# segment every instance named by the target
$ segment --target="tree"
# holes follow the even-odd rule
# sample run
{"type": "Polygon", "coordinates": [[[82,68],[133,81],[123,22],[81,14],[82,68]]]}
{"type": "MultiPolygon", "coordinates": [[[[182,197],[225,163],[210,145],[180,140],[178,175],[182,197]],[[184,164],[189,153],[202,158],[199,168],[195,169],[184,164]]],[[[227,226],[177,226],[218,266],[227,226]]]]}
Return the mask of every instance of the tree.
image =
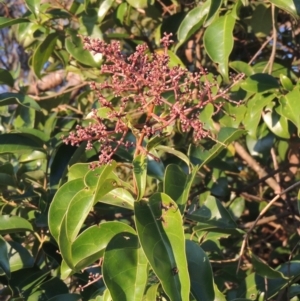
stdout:
{"type": "Polygon", "coordinates": [[[202,300],[299,300],[299,210],[298,206],[299,168],[299,51],[298,0],[245,1],[144,1],[59,1],[16,0],[2,3],[0,25],[2,39],[0,64],[1,95],[0,175],[1,183],[0,249],[1,293],[6,299],[43,300],[202,300]]]}

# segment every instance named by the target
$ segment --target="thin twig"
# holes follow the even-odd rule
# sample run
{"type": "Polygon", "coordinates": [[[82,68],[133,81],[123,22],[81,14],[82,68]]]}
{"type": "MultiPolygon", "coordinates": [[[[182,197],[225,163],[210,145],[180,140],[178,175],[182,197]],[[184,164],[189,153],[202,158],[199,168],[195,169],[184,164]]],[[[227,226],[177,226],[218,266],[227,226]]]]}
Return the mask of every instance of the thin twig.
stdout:
{"type": "Polygon", "coordinates": [[[241,263],[241,259],[246,245],[246,241],[247,241],[250,234],[257,224],[261,218],[269,209],[280,197],[293,189],[298,186],[300,186],[300,181],[299,181],[295,183],[275,196],[268,204],[260,213],[257,218],[252,225],[245,235],[243,241],[239,256],[239,261],[237,269],[237,271],[239,270],[241,263]]]}

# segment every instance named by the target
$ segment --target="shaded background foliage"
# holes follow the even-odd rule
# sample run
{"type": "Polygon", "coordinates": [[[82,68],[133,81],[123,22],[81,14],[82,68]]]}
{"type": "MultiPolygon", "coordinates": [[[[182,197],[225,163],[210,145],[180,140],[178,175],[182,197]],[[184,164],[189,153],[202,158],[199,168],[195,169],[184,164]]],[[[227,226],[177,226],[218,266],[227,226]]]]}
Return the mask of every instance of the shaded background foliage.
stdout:
{"type": "MultiPolygon", "coordinates": [[[[114,1],[110,0],[60,1],[17,0],[0,2],[0,84],[0,188],[1,192],[0,241],[0,278],[2,299],[21,300],[112,300],[131,300],[136,293],[136,300],[187,300],[190,291],[190,300],[299,300],[299,201],[297,184],[299,180],[299,130],[300,126],[299,47],[300,31],[298,21],[300,4],[298,0],[249,1],[245,0],[227,1],[154,1],[140,0],[114,1]],[[77,148],[63,144],[62,139],[78,124],[86,127],[90,121],[85,118],[93,108],[99,109],[96,93],[89,86],[90,82],[102,83],[107,77],[99,72],[104,58],[84,50],[80,36],[120,41],[124,55],[132,54],[138,44],[146,43],[151,52],[162,53],[160,39],[164,32],[173,33],[174,44],[168,51],[171,66],[186,66],[190,71],[207,70],[206,81],[218,104],[223,104],[220,110],[209,104],[201,110],[200,119],[211,136],[194,144],[189,133],[184,133],[175,124],[167,139],[153,143],[153,150],[161,163],[148,160],[147,175],[144,168],[132,172],[132,162],[137,166],[143,166],[142,157],[134,158],[133,150],[116,152],[113,165],[90,171],[87,164],[98,159],[98,145],[86,152],[84,143],[77,148]],[[140,292],[117,288],[115,284],[130,286],[138,281],[129,272],[121,278],[112,263],[116,258],[134,258],[131,268],[143,279],[140,292]],[[152,245],[162,233],[168,237],[163,256],[173,269],[164,273],[164,265],[151,260],[152,245]],[[161,202],[165,221],[152,216],[159,230],[147,228],[148,211],[157,211],[161,202]],[[173,222],[175,232],[185,231],[177,247],[167,226],[173,222]],[[133,182],[139,190],[138,195],[150,201],[151,207],[138,207],[133,182]],[[179,257],[180,267],[173,264],[170,249],[179,257]],[[85,186],[90,189],[85,201],[77,201],[75,196],[85,197],[85,186]],[[143,239],[142,231],[149,231],[149,239],[143,239]],[[64,226],[69,218],[76,225],[64,226]],[[169,206],[180,207],[179,211],[170,210],[169,206]],[[186,248],[187,264],[182,252],[186,248]],[[105,258],[102,272],[100,259],[105,258]],[[115,180],[119,189],[112,189],[115,180]],[[97,236],[99,243],[91,246],[97,236]],[[98,181],[94,181],[95,174],[100,175],[98,181]],[[123,232],[131,239],[125,241],[123,232]],[[191,279],[191,292],[188,287],[191,279]]],[[[119,103],[108,94],[114,104],[119,103]]]]}

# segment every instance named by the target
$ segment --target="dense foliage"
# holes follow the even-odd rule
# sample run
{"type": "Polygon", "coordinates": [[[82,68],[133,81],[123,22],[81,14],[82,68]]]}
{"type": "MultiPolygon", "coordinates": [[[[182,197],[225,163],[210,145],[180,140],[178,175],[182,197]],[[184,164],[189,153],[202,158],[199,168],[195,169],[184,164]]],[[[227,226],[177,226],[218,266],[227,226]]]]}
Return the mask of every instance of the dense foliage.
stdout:
{"type": "Polygon", "coordinates": [[[300,217],[300,180],[300,90],[299,71],[300,51],[299,0],[195,0],[119,0],[16,0],[0,2],[0,211],[0,300],[39,300],[65,301],[82,300],[145,301],[164,300],[177,301],[300,300],[300,217]]]}

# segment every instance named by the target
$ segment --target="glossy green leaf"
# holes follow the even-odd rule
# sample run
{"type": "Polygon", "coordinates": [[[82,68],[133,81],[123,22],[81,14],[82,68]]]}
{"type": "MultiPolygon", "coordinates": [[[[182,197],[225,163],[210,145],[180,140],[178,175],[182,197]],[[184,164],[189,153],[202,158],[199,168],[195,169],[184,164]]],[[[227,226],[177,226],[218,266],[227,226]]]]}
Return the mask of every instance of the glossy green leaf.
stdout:
{"type": "MultiPolygon", "coordinates": [[[[297,80],[297,77],[290,66],[287,66],[282,64],[275,61],[273,64],[272,73],[271,75],[277,78],[279,78],[281,74],[287,76],[292,79],[297,80]]],[[[264,73],[265,71],[266,64],[268,64],[268,60],[262,60],[260,61],[254,65],[252,67],[255,73],[264,73]]]]}
{"type": "Polygon", "coordinates": [[[137,190],[137,200],[140,200],[144,195],[146,187],[147,169],[147,157],[144,155],[139,155],[133,159],[133,173],[136,186],[137,190]]]}
{"type": "Polygon", "coordinates": [[[257,93],[260,93],[265,92],[271,90],[278,89],[279,85],[277,79],[272,76],[268,74],[261,73],[257,73],[253,75],[252,75],[243,82],[242,81],[241,87],[246,91],[257,93]]]}
{"type": "Polygon", "coordinates": [[[210,4],[209,11],[206,18],[204,26],[206,27],[210,25],[216,18],[219,14],[220,9],[223,3],[223,0],[212,0],[214,1],[210,1],[210,4]]]}
{"type": "Polygon", "coordinates": [[[116,162],[112,160],[111,164],[101,166],[91,170],[91,169],[86,173],[84,178],[84,182],[86,186],[93,190],[97,189],[101,189],[101,187],[104,181],[105,180],[111,175],[116,166],[116,162]]]}
{"type": "Polygon", "coordinates": [[[251,253],[251,261],[255,270],[255,272],[261,276],[266,277],[270,279],[285,278],[285,276],[279,271],[277,271],[271,268],[268,264],[263,262],[260,258],[251,253]]]}
{"type": "Polygon", "coordinates": [[[10,278],[10,266],[8,253],[7,242],[2,238],[4,237],[0,236],[0,270],[1,268],[4,272],[7,278],[10,278]]]}
{"type": "Polygon", "coordinates": [[[66,39],[65,43],[66,49],[71,55],[71,56],[79,62],[85,65],[93,67],[99,67],[100,65],[100,60],[98,61],[99,60],[96,61],[91,53],[83,48],[83,44],[80,38],[74,35],[72,35],[66,39]]]}
{"type": "Polygon", "coordinates": [[[114,237],[112,239],[107,246],[104,254],[103,267],[103,273],[104,281],[111,294],[113,300],[136,301],[141,301],[146,287],[148,276],[148,262],[143,250],[139,243],[138,237],[132,233],[124,232],[118,234],[114,237]]]}
{"type": "Polygon", "coordinates": [[[14,241],[8,241],[7,244],[7,253],[9,257],[10,271],[12,272],[27,268],[30,268],[34,266],[34,259],[27,249],[20,244],[14,241]]]}
{"type": "Polygon", "coordinates": [[[74,272],[67,264],[63,259],[60,266],[60,271],[61,279],[67,279],[68,277],[74,273],[74,272]]]}
{"type": "Polygon", "coordinates": [[[17,18],[13,19],[4,17],[0,17],[0,29],[11,26],[15,24],[31,22],[28,19],[24,18],[17,18]]]}
{"type": "Polygon", "coordinates": [[[47,300],[50,301],[77,301],[82,299],[82,296],[79,294],[71,293],[67,293],[69,294],[60,294],[49,299],[47,300]]]}
{"type": "Polygon", "coordinates": [[[169,196],[179,205],[178,202],[182,197],[186,184],[187,176],[178,165],[174,164],[169,164],[171,165],[168,165],[165,172],[165,176],[163,184],[164,186],[164,193],[165,193],[169,196]]]}
{"type": "Polygon", "coordinates": [[[160,285],[160,283],[156,283],[158,284],[153,284],[148,288],[146,293],[143,299],[143,301],[155,301],[157,300],[158,292],[160,285]]]}
{"type": "Polygon", "coordinates": [[[140,242],[149,262],[160,281],[165,292],[172,301],[179,301],[188,300],[189,296],[190,286],[186,260],[185,255],[185,244],[182,225],[181,215],[176,204],[170,197],[163,193],[155,193],[146,201],[135,202],[135,219],[136,227],[140,242]]]}
{"type": "Polygon", "coordinates": [[[201,301],[203,300],[210,301],[214,301],[215,297],[213,277],[212,269],[208,257],[201,247],[192,241],[186,240],[186,254],[188,265],[189,274],[191,283],[191,292],[197,301],[201,301]]]}
{"type": "Polygon", "coordinates": [[[122,232],[132,233],[136,232],[129,226],[123,223],[117,222],[107,222],[96,225],[89,228],[84,231],[77,237],[72,246],[72,259],[76,270],[78,271],[86,267],[102,257],[105,249],[110,240],[117,234],[122,232]]]}
{"type": "Polygon", "coordinates": [[[174,164],[169,164],[166,169],[165,176],[163,184],[164,186],[163,191],[173,199],[177,204],[181,214],[183,214],[188,200],[190,191],[195,177],[198,170],[196,166],[187,176],[182,170],[179,166],[174,164]]]}
{"type": "Polygon", "coordinates": [[[72,256],[72,245],[74,242],[88,214],[91,210],[93,206],[94,202],[94,191],[88,188],[79,191],[72,199],[62,221],[58,239],[58,243],[60,248],[61,254],[68,266],[74,269],[75,268],[72,256]]]}
{"type": "Polygon", "coordinates": [[[39,78],[41,78],[41,73],[45,65],[49,58],[52,54],[55,46],[56,45],[56,41],[59,35],[55,32],[48,35],[46,37],[37,47],[33,55],[32,61],[33,69],[35,73],[35,75],[39,78]]]}
{"type": "Polygon", "coordinates": [[[241,234],[245,232],[237,228],[237,225],[232,217],[228,211],[224,207],[220,201],[213,197],[209,196],[202,206],[197,210],[192,213],[187,215],[187,218],[197,222],[197,226],[194,227],[194,231],[209,231],[222,233],[237,234],[241,234]]]}
{"type": "Polygon", "coordinates": [[[27,107],[35,110],[40,111],[41,109],[37,102],[29,96],[19,93],[6,92],[0,94],[0,106],[5,106],[15,104],[19,104],[25,107],[27,107]]]}
{"type": "Polygon", "coordinates": [[[274,135],[270,132],[263,132],[263,133],[259,135],[256,139],[248,135],[246,137],[246,143],[249,153],[253,156],[257,156],[262,157],[267,155],[271,152],[270,151],[274,144],[274,135]]]}
{"type": "Polygon", "coordinates": [[[0,67],[0,83],[3,84],[7,85],[11,87],[13,87],[14,83],[14,80],[10,72],[4,69],[1,69],[0,67]]]}
{"type": "Polygon", "coordinates": [[[98,22],[101,22],[103,20],[107,13],[110,9],[115,1],[113,0],[105,0],[103,1],[102,1],[99,7],[98,14],[98,22]]]}
{"type": "Polygon", "coordinates": [[[211,4],[211,0],[209,0],[199,6],[194,8],[187,13],[180,25],[177,34],[178,39],[178,43],[176,46],[176,50],[192,36],[202,25],[209,10],[210,4],[211,4]]]}
{"type": "Polygon", "coordinates": [[[247,76],[250,76],[254,74],[254,71],[250,65],[242,61],[234,61],[229,63],[229,67],[233,69],[235,71],[239,73],[243,73],[247,76]]]}
{"type": "Polygon", "coordinates": [[[128,4],[137,9],[143,9],[147,7],[149,3],[154,1],[144,0],[126,0],[128,4]]]}
{"type": "Polygon", "coordinates": [[[35,15],[38,15],[40,11],[39,12],[40,4],[40,0],[25,0],[26,5],[31,12],[35,15]]]}
{"type": "Polygon", "coordinates": [[[171,154],[174,155],[180,159],[184,162],[185,162],[188,167],[190,166],[190,161],[188,157],[183,153],[171,147],[163,145],[160,145],[156,147],[156,150],[166,152],[171,154]]]}
{"type": "Polygon", "coordinates": [[[290,136],[287,118],[281,116],[274,110],[272,104],[271,106],[267,106],[262,113],[262,116],[264,121],[270,130],[276,135],[281,138],[288,139],[290,138],[290,136]]]}
{"type": "Polygon", "coordinates": [[[248,133],[251,137],[256,138],[257,134],[257,127],[261,118],[263,110],[263,108],[271,103],[275,97],[275,95],[273,94],[266,96],[265,96],[261,94],[256,94],[248,101],[247,105],[247,109],[243,123],[248,133]]]}
{"type": "Polygon", "coordinates": [[[68,180],[71,181],[77,179],[83,179],[87,173],[90,169],[89,164],[85,163],[78,163],[71,166],[68,171],[68,180]]]}
{"type": "Polygon", "coordinates": [[[123,188],[117,188],[111,191],[103,197],[99,199],[97,199],[98,202],[107,204],[120,207],[129,209],[133,209],[135,200],[130,192],[123,188]]]}
{"type": "Polygon", "coordinates": [[[57,242],[58,240],[59,234],[63,218],[71,201],[76,194],[85,187],[84,183],[82,178],[70,181],[65,184],[58,190],[53,199],[50,206],[49,211],[48,217],[49,221],[49,229],[52,235],[57,242]]]}
{"type": "Polygon", "coordinates": [[[215,145],[210,149],[208,150],[204,150],[198,147],[192,146],[190,148],[189,153],[192,161],[193,161],[200,166],[198,166],[199,169],[209,162],[213,159],[220,154],[220,152],[226,148],[230,143],[236,140],[240,137],[245,134],[245,131],[243,130],[232,128],[221,128],[216,140],[217,141],[215,145]]]}
{"type": "Polygon", "coordinates": [[[250,26],[254,35],[259,38],[264,38],[269,35],[269,34],[272,29],[272,14],[270,5],[269,5],[262,3],[257,3],[259,4],[254,6],[254,10],[249,23],[250,26]]]}
{"type": "Polygon", "coordinates": [[[280,74],[280,80],[281,84],[283,87],[285,89],[289,91],[292,91],[294,87],[294,86],[291,80],[286,76],[282,74],[280,74]]]}
{"type": "Polygon", "coordinates": [[[280,97],[279,102],[280,102],[280,106],[276,108],[277,113],[285,117],[297,126],[298,130],[298,134],[300,137],[300,108],[298,104],[299,103],[300,91],[299,89],[294,89],[294,90],[290,92],[284,96],[280,97]]]}
{"type": "Polygon", "coordinates": [[[293,16],[294,18],[298,18],[299,16],[299,2],[296,0],[269,0],[270,2],[279,8],[287,12],[293,16]],[[296,6],[297,4],[297,8],[296,6]]]}
{"type": "Polygon", "coordinates": [[[203,127],[208,130],[213,132],[214,130],[215,132],[214,122],[212,118],[212,117],[214,113],[214,106],[210,103],[208,103],[199,114],[199,118],[203,124],[203,127]]]}
{"type": "Polygon", "coordinates": [[[227,127],[238,128],[241,122],[244,120],[247,109],[245,105],[237,105],[228,102],[224,104],[223,108],[226,113],[219,121],[220,123],[223,127],[227,127]]]}
{"type": "Polygon", "coordinates": [[[23,232],[28,231],[33,231],[32,225],[25,219],[21,217],[18,216],[2,215],[0,217],[0,233],[1,235],[11,233],[23,232]]]}
{"type": "Polygon", "coordinates": [[[209,55],[213,62],[217,63],[220,72],[226,82],[230,81],[229,80],[228,75],[228,59],[233,47],[233,30],[235,23],[235,19],[230,15],[226,15],[220,17],[213,22],[206,30],[203,38],[204,46],[208,55],[209,55]]]}

